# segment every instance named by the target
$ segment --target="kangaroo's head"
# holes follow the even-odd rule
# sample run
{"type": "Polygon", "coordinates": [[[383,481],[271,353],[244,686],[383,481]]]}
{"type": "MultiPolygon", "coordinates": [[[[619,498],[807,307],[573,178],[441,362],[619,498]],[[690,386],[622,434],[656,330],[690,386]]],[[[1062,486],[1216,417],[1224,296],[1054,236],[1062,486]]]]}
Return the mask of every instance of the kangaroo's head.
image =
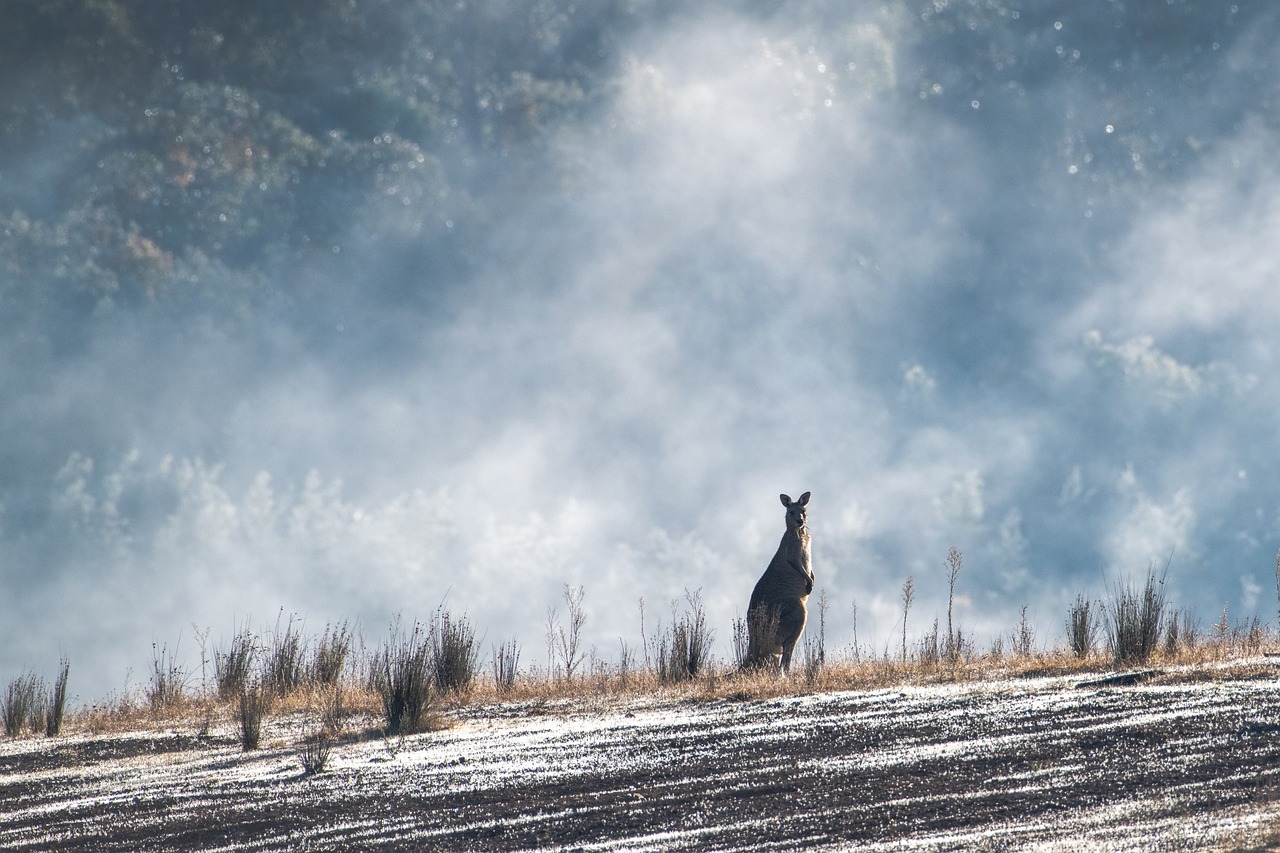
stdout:
{"type": "Polygon", "coordinates": [[[806,492],[794,501],[786,494],[779,495],[781,502],[786,509],[786,522],[788,531],[796,531],[804,529],[806,524],[806,507],[810,497],[810,493],[806,492]]]}

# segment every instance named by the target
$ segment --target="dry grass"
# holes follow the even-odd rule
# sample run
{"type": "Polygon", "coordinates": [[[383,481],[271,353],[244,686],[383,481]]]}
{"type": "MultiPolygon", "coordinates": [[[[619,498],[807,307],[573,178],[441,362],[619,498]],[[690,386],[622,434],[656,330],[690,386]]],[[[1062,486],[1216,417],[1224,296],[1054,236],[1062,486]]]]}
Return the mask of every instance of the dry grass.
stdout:
{"type": "MultiPolygon", "coordinates": [[[[732,700],[759,700],[827,692],[888,689],[914,685],[959,684],[1044,677],[1084,677],[1117,670],[1110,654],[1098,653],[1082,659],[1066,649],[1024,655],[998,654],[974,655],[955,662],[923,663],[918,660],[891,658],[829,660],[812,679],[797,671],[789,677],[767,669],[743,669],[721,663],[708,668],[704,676],[681,683],[664,682],[655,670],[629,671],[625,678],[616,674],[606,679],[584,677],[570,681],[534,676],[521,677],[510,690],[499,692],[491,682],[481,683],[443,708],[453,710],[465,707],[502,705],[548,707],[557,703],[609,704],[612,700],[652,696],[703,701],[732,700]]],[[[1161,679],[1229,679],[1272,676],[1280,664],[1280,649],[1273,640],[1271,646],[1278,659],[1275,666],[1255,656],[1243,657],[1244,650],[1197,648],[1193,652],[1174,655],[1157,654],[1148,661],[1148,667],[1170,670],[1161,679]]]]}
{"type": "MultiPolygon", "coordinates": [[[[1116,670],[1112,656],[1101,652],[1080,659],[1068,648],[1024,655],[993,653],[969,656],[954,662],[879,657],[859,660],[828,657],[826,664],[810,677],[798,671],[789,677],[768,669],[743,669],[719,661],[709,665],[699,677],[676,683],[663,680],[654,668],[604,671],[567,680],[561,673],[551,678],[540,672],[522,674],[507,688],[500,691],[491,678],[478,679],[466,690],[435,697],[414,732],[430,731],[448,727],[448,717],[466,710],[498,706],[523,707],[536,713],[563,704],[582,710],[647,696],[698,701],[752,701],[807,694],[1046,677],[1087,676],[1116,670]]],[[[1157,683],[1275,677],[1280,663],[1280,645],[1273,633],[1264,638],[1207,642],[1171,653],[1158,650],[1143,666],[1160,671],[1157,683]]],[[[187,697],[167,704],[159,716],[145,697],[115,698],[68,714],[63,731],[105,733],[187,724],[207,728],[210,720],[229,721],[235,717],[238,703],[213,696],[187,697]]],[[[325,730],[337,738],[373,728],[384,711],[381,694],[364,683],[342,683],[335,708],[335,687],[309,686],[275,698],[269,715],[279,718],[302,714],[323,721],[325,730]]]]}
{"type": "MultiPolygon", "coordinates": [[[[1049,676],[1071,678],[1115,671],[1119,665],[1109,650],[1098,648],[1083,656],[1070,647],[1020,654],[998,647],[983,655],[966,645],[958,655],[926,654],[923,645],[903,660],[895,653],[873,656],[824,652],[822,665],[786,676],[771,668],[742,668],[731,661],[709,660],[686,680],[665,679],[656,659],[643,666],[631,658],[616,666],[593,658],[591,667],[570,677],[563,666],[519,672],[514,642],[498,679],[483,673],[453,691],[431,690],[417,723],[406,726],[406,732],[432,731],[449,726],[449,719],[507,708],[516,713],[554,713],[561,708],[579,712],[644,697],[682,701],[750,701],[814,693],[887,689],[915,685],[955,684],[1049,676]]],[[[154,679],[132,692],[67,713],[62,731],[98,734],[186,726],[201,732],[238,722],[238,696],[227,696],[213,684],[195,694],[184,686],[183,674],[165,653],[154,654],[154,679]],[[164,693],[157,702],[157,679],[164,693]]],[[[1232,627],[1224,616],[1211,632],[1200,635],[1185,618],[1176,633],[1160,642],[1141,667],[1158,671],[1157,682],[1275,677],[1280,661],[1280,644],[1273,630],[1259,626],[1257,619],[1232,627]]],[[[381,662],[384,671],[390,644],[364,658],[346,662],[340,677],[328,684],[312,678],[274,696],[268,720],[304,716],[311,732],[321,731],[335,740],[369,737],[386,728],[386,696],[380,693],[371,667],[381,662]]],[[[401,637],[412,656],[429,652],[428,635],[401,637]]]]}
{"type": "Polygon", "coordinates": [[[240,723],[240,738],[243,749],[249,751],[257,749],[261,741],[262,724],[270,712],[273,698],[271,686],[256,684],[240,690],[238,704],[238,716],[240,723]]]}

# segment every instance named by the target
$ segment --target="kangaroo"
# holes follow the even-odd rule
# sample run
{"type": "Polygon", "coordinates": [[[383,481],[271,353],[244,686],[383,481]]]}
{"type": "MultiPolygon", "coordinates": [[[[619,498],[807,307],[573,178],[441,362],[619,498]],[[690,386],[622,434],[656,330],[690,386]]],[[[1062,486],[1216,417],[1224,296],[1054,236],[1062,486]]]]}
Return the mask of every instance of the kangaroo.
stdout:
{"type": "Polygon", "coordinates": [[[793,650],[803,632],[807,618],[806,601],[814,586],[814,576],[811,564],[809,531],[806,525],[806,508],[811,493],[806,492],[794,501],[786,494],[779,495],[781,502],[786,509],[786,529],[776,553],[755,586],[748,606],[748,663],[758,666],[767,662],[789,673],[793,650]]]}

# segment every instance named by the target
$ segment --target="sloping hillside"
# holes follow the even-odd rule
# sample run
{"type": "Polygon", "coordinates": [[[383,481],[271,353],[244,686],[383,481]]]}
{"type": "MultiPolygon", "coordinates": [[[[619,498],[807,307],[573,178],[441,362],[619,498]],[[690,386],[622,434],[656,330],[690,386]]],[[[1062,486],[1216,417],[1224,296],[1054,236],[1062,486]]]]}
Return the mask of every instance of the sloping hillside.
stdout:
{"type": "Polygon", "coordinates": [[[490,705],[457,709],[446,729],[393,740],[357,736],[335,746],[323,773],[305,777],[300,765],[302,718],[276,720],[261,751],[242,754],[230,724],[214,724],[203,734],[195,723],[132,733],[7,741],[0,745],[0,845],[7,849],[250,849],[737,849],[839,847],[951,850],[1034,846],[1055,849],[1210,849],[1262,844],[1280,827],[1280,688],[1269,660],[1226,672],[1190,669],[1158,674],[1129,686],[1082,684],[1079,677],[1041,677],[787,697],[698,699],[673,695],[581,702],[490,705]]]}

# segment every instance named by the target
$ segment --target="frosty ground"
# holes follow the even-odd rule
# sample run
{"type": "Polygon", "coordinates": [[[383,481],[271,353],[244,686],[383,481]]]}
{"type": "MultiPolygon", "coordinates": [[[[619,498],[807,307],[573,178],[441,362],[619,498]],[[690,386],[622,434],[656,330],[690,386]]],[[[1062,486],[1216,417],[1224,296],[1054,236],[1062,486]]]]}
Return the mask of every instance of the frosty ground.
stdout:
{"type": "Polygon", "coordinates": [[[1259,847],[1280,840],[1280,685],[1274,660],[1261,659],[1219,671],[1204,667],[1167,670],[1127,685],[1100,684],[1092,675],[1042,675],[761,699],[722,691],[711,697],[674,692],[624,697],[459,706],[446,712],[447,728],[399,738],[354,733],[335,745],[323,773],[304,776],[298,755],[306,722],[300,714],[272,720],[260,751],[243,753],[230,720],[156,723],[131,731],[0,741],[0,847],[9,850],[192,850],[458,849],[710,850],[828,848],[943,850],[996,849],[1224,849],[1259,847]]]}

